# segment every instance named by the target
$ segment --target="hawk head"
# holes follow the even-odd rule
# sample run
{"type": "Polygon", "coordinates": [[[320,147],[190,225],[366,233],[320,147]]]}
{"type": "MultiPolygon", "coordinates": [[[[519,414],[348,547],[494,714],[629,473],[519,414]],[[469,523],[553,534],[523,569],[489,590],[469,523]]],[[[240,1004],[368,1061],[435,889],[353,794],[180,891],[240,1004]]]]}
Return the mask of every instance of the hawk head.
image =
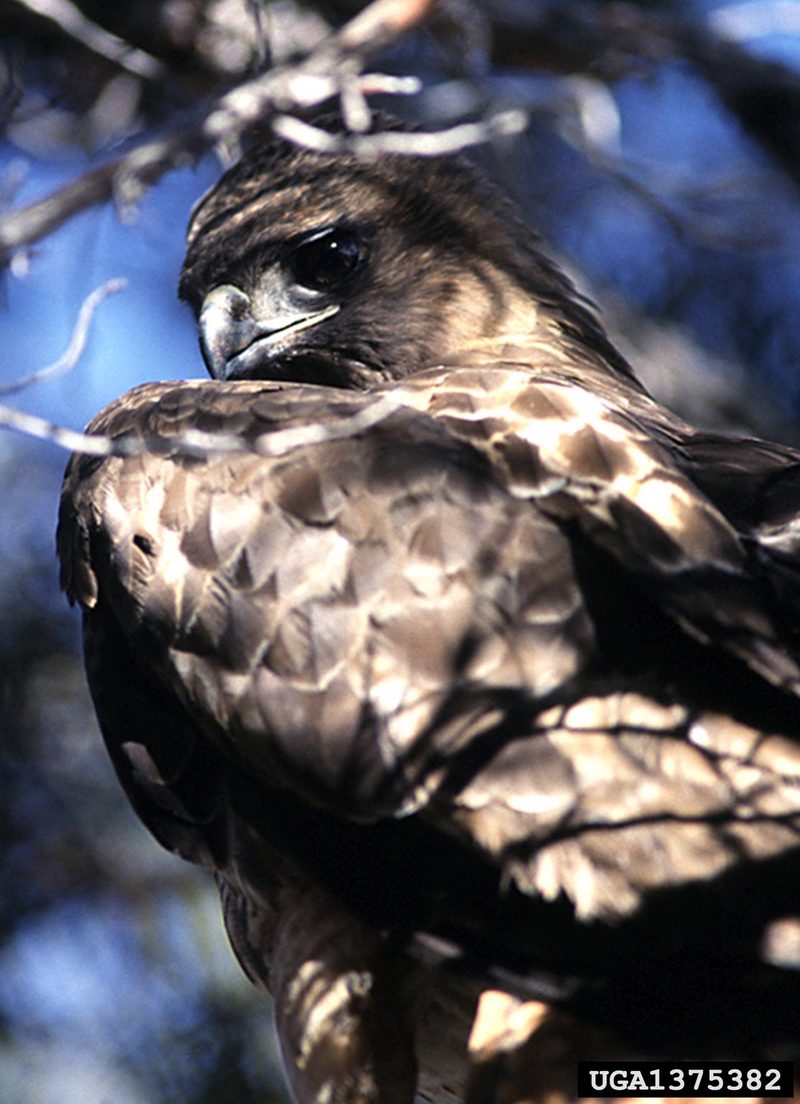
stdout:
{"type": "Polygon", "coordinates": [[[217,379],[285,379],[361,389],[445,362],[455,355],[505,339],[532,339],[542,345],[542,360],[581,359],[629,379],[631,373],[567,278],[540,253],[534,233],[521,221],[514,207],[465,158],[427,159],[387,154],[366,161],[354,155],[325,155],[278,141],[251,149],[201,200],[192,215],[179,291],[198,318],[202,351],[210,374],[217,379]]]}

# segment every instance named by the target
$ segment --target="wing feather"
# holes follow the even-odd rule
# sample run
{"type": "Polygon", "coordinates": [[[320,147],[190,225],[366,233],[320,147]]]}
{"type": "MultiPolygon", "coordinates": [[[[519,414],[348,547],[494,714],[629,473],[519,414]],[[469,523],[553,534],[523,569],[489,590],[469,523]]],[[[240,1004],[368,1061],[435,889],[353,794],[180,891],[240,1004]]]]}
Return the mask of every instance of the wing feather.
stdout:
{"type": "MultiPolygon", "coordinates": [[[[95,429],[165,439],[200,423],[241,434],[243,451],[210,455],[201,463],[177,443],[152,454],[73,462],[66,482],[60,539],[65,583],[91,618],[112,618],[211,743],[269,787],[277,785],[344,818],[371,819],[417,812],[438,829],[482,851],[525,892],[551,901],[564,894],[584,919],[632,915],[653,892],[713,878],[740,862],[788,853],[800,843],[800,764],[797,650],[777,607],[755,527],[716,504],[692,474],[703,458],[681,449],[681,426],[619,383],[531,373],[512,362],[492,369],[450,366],[393,385],[403,405],[384,418],[348,433],[347,422],[381,397],[266,384],[153,385],[137,391],[100,416],[95,429]],[[332,435],[270,457],[269,435],[309,425],[333,427],[332,435]]],[[[789,510],[784,486],[780,506],[784,528],[789,510]]]]}

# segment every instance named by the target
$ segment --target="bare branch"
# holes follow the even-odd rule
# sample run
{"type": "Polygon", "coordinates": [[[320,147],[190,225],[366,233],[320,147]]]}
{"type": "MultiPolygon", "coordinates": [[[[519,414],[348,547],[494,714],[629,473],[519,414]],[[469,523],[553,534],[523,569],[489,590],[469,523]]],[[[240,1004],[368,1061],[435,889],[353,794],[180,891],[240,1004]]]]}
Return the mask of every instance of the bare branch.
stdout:
{"type": "Polygon", "coordinates": [[[495,137],[513,135],[523,130],[527,124],[527,115],[521,110],[509,110],[496,114],[478,122],[461,124],[436,132],[421,132],[385,131],[374,134],[333,134],[294,117],[280,114],[273,117],[272,128],[276,134],[294,143],[316,151],[329,153],[354,152],[360,156],[371,157],[386,153],[414,156],[439,156],[459,151],[483,143],[495,137]]]}
{"type": "Polygon", "coordinates": [[[12,210],[0,218],[0,263],[6,262],[18,249],[42,239],[74,215],[91,206],[108,200],[114,194],[114,181],[126,163],[128,157],[123,157],[92,170],[42,199],[12,210]]]}
{"type": "Polygon", "coordinates": [[[39,240],[78,212],[114,197],[126,204],[137,201],[145,189],[169,169],[193,160],[217,143],[236,143],[253,124],[266,122],[274,112],[307,111],[343,93],[343,83],[350,82],[367,59],[422,22],[439,0],[376,0],[296,65],[276,67],[254,80],[243,83],[217,100],[210,110],[206,108],[165,131],[161,136],[86,174],[43,199],[13,211],[0,218],[0,263],[5,263],[16,250],[39,240]]]}
{"type": "Polygon", "coordinates": [[[341,56],[350,55],[373,56],[423,22],[437,5],[438,0],[378,0],[369,5],[349,22],[334,36],[330,44],[334,52],[339,52],[341,56]]]}
{"type": "Polygon", "coordinates": [[[165,77],[164,67],[159,60],[142,50],[131,45],[87,18],[70,0],[15,0],[19,5],[38,15],[55,23],[61,31],[92,52],[113,62],[121,68],[140,78],[147,80],[159,80],[165,77]]]}
{"type": "MultiPolygon", "coordinates": [[[[731,226],[729,218],[717,217],[708,208],[709,197],[722,196],[732,186],[742,188],[742,177],[704,179],[700,187],[688,188],[684,174],[670,173],[662,166],[655,167],[645,161],[638,162],[621,152],[616,137],[613,117],[604,119],[587,119],[586,105],[578,102],[576,118],[555,118],[559,135],[581,154],[588,164],[638,200],[646,208],[659,217],[676,238],[704,247],[737,252],[774,248],[775,236],[761,229],[756,234],[751,227],[731,226]],[[704,200],[706,210],[696,210],[698,199],[704,200]]],[[[564,78],[563,83],[570,95],[574,94],[576,78],[564,78]]],[[[580,95],[584,78],[578,78],[580,95]]],[[[758,184],[751,180],[750,187],[757,190],[758,184]]]]}
{"type": "Polygon", "coordinates": [[[69,451],[79,451],[95,455],[111,455],[112,450],[108,439],[84,434],[56,424],[38,416],[14,409],[4,404],[0,404],[0,426],[30,437],[50,441],[69,451]]]}
{"type": "Polygon", "coordinates": [[[81,305],[75,325],[66,350],[55,362],[8,383],[0,384],[0,395],[7,395],[23,390],[36,383],[55,378],[72,370],[75,366],[83,353],[94,314],[101,303],[109,296],[122,290],[128,284],[124,278],[119,277],[110,279],[90,293],[81,305]]]}
{"type": "MultiPolygon", "coordinates": [[[[355,137],[348,147],[367,154],[398,149],[411,141],[394,134],[387,142],[368,135],[369,111],[364,98],[385,78],[359,75],[367,59],[420,24],[437,6],[437,0],[375,0],[296,64],[281,66],[242,84],[121,157],[91,171],[54,194],[0,217],[0,264],[86,207],[115,198],[124,204],[136,203],[145,189],[169,169],[193,160],[215,144],[235,150],[244,133],[256,123],[265,123],[278,113],[281,133],[301,134],[302,123],[287,122],[285,116],[302,115],[329,100],[339,98],[347,125],[355,137]]],[[[619,2],[598,13],[596,6],[578,2],[567,5],[551,2],[533,5],[492,6],[486,11],[492,34],[492,61],[571,74],[591,72],[596,93],[602,82],[657,62],[667,56],[686,56],[695,62],[718,93],[793,177],[798,178],[795,134],[779,124],[794,104],[800,104],[800,77],[786,68],[754,57],[724,39],[716,25],[698,34],[691,24],[619,2]],[[771,110],[779,102],[786,110],[771,110]]],[[[99,31],[98,51],[122,63],[127,56],[125,43],[85,20],[71,0],[18,0],[25,8],[56,19],[84,43],[99,31]]],[[[490,123],[487,134],[477,132],[430,139],[430,149],[421,149],[422,136],[415,136],[413,152],[437,154],[485,140],[495,132],[490,123]]],[[[306,143],[321,149],[319,134],[312,140],[306,131],[306,143]]],[[[593,109],[596,117],[599,100],[595,93],[593,109]]],[[[408,87],[396,87],[390,91],[409,92],[408,87]]]]}
{"type": "Polygon", "coordinates": [[[566,5],[558,0],[547,0],[534,4],[486,5],[491,34],[490,62],[495,65],[566,74],[584,74],[606,82],[631,74],[639,74],[668,58],[685,59],[695,66],[719,98],[794,182],[800,185],[800,128],[791,124],[800,115],[800,74],[790,66],[754,54],[740,43],[743,31],[764,33],[775,28],[779,19],[797,21],[796,11],[788,12],[789,6],[769,3],[731,5],[712,15],[707,23],[673,15],[663,6],[643,6],[624,2],[602,5],[575,0],[566,5]]]}
{"type": "Polygon", "coordinates": [[[347,437],[378,424],[407,403],[402,393],[391,393],[351,415],[331,424],[315,423],[287,428],[249,438],[236,434],[217,433],[190,429],[181,433],[157,437],[126,436],[115,438],[106,435],[81,433],[37,416],[0,404],[0,426],[25,435],[51,442],[69,451],[104,457],[150,454],[158,455],[171,454],[205,457],[220,453],[251,452],[268,457],[281,457],[295,450],[347,437]]]}

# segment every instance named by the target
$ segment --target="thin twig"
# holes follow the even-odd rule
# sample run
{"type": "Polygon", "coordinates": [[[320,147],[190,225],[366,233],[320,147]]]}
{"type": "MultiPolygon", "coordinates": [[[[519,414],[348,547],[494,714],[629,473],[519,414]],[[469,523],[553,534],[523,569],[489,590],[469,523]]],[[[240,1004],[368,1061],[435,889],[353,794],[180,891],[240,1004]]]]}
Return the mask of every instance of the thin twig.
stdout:
{"type": "Polygon", "coordinates": [[[386,395],[352,415],[328,424],[314,423],[277,430],[247,438],[237,434],[219,433],[189,429],[180,433],[161,436],[123,436],[115,438],[106,435],[82,433],[40,417],[0,404],[0,426],[39,439],[49,441],[69,451],[104,457],[125,457],[145,454],[202,457],[223,453],[250,452],[267,457],[281,457],[293,451],[351,436],[377,425],[408,402],[400,392],[386,395]]]}
{"type": "Polygon", "coordinates": [[[44,380],[49,380],[66,373],[74,368],[84,351],[93,317],[98,307],[107,297],[120,291],[128,284],[124,278],[118,277],[110,279],[90,293],[82,303],[67,349],[55,362],[10,382],[0,385],[0,395],[7,395],[18,392],[44,380]]]}
{"type": "Polygon", "coordinates": [[[106,456],[112,453],[108,439],[81,433],[51,422],[43,418],[0,404],[0,426],[30,437],[50,441],[59,446],[70,451],[79,451],[94,455],[106,456]]]}
{"type": "Polygon", "coordinates": [[[388,153],[412,156],[440,156],[483,143],[495,137],[512,135],[521,132],[529,122],[526,113],[520,110],[506,110],[478,122],[460,124],[436,132],[423,132],[383,131],[373,134],[345,133],[331,133],[290,115],[275,114],[270,125],[275,133],[293,143],[318,152],[331,153],[353,152],[362,157],[371,157],[388,153]]]}
{"type": "Polygon", "coordinates": [[[341,56],[373,56],[422,23],[438,4],[439,0],[377,0],[365,8],[339,30],[328,43],[322,43],[322,50],[329,49],[341,56]]]}
{"type": "Polygon", "coordinates": [[[253,450],[262,456],[279,457],[297,449],[345,438],[377,425],[397,410],[409,404],[401,392],[387,394],[354,414],[331,423],[316,423],[284,429],[260,435],[253,440],[253,450]]]}
{"type": "Polygon", "coordinates": [[[56,24],[62,32],[92,52],[111,61],[121,68],[142,79],[156,81],[164,78],[165,72],[163,64],[153,56],[125,41],[89,19],[69,0],[15,0],[18,4],[32,12],[56,24]]]}

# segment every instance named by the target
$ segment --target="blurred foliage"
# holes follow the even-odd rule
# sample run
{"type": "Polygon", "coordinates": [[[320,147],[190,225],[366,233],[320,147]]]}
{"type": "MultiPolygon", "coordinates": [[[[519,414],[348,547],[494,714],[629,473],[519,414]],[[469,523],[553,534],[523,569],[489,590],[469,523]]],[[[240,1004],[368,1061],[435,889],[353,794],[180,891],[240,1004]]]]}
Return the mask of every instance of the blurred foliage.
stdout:
{"type": "MultiPolygon", "coordinates": [[[[523,105],[532,120],[525,136],[499,143],[481,155],[547,238],[610,308],[606,316],[652,388],[694,420],[796,438],[800,393],[800,329],[797,324],[800,265],[797,181],[786,166],[795,148],[800,41],[765,17],[748,39],[719,38],[720,6],[685,3],[556,5],[522,0],[446,0],[428,32],[416,32],[381,59],[379,69],[420,74],[423,92],[394,108],[438,128],[498,106],[523,105]]],[[[83,680],[76,618],[58,594],[52,542],[63,453],[7,436],[0,440],[0,1095],[3,1104],[244,1104],[286,1099],[267,1004],[243,979],[226,944],[214,886],[208,877],[160,851],[129,810],[106,758],[83,680]]],[[[62,0],[48,19],[34,0],[7,0],[0,10],[0,215],[56,187],[228,89],[266,64],[299,56],[362,6],[357,0],[298,3],[287,0],[130,0],[125,4],[62,0]]],[[[172,294],[188,204],[213,177],[216,167],[206,164],[175,193],[167,178],[120,229],[114,211],[99,208],[14,257],[6,278],[0,373],[6,381],[45,364],[68,340],[69,320],[92,287],[111,274],[129,275],[132,288],[102,312],[88,352],[68,381],[15,397],[19,407],[41,409],[69,424],[137,379],[201,373],[199,358],[172,294]]]]}
{"type": "Polygon", "coordinates": [[[72,618],[55,604],[53,559],[31,545],[28,559],[17,558],[14,575],[20,590],[2,603],[4,632],[0,650],[0,857],[3,887],[0,908],[0,1097],[7,1104],[129,1104],[225,1103],[285,1100],[269,1009],[242,976],[226,943],[216,890],[209,878],[158,849],[127,806],[106,757],[86,689],[72,618]]]}

